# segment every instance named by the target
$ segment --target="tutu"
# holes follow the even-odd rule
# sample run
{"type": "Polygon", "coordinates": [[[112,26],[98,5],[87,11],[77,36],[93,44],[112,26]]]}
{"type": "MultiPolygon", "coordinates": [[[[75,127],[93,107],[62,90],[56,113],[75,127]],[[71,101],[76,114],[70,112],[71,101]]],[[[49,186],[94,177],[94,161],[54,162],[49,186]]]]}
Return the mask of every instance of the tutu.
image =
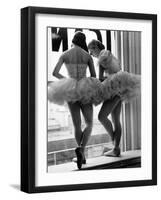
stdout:
{"type": "Polygon", "coordinates": [[[103,86],[103,90],[104,90],[103,94],[103,99],[106,100],[111,98],[117,95],[120,96],[121,100],[128,102],[141,95],[141,76],[139,75],[134,74],[126,72],[120,71],[111,75],[106,79],[102,82],[103,86]]]}
{"type": "Polygon", "coordinates": [[[57,104],[62,105],[66,102],[73,102],[79,101],[84,104],[91,103],[97,105],[103,101],[103,88],[102,84],[98,79],[91,77],[86,78],[86,77],[79,80],[77,80],[73,78],[64,78],[60,80],[56,81],[52,83],[48,86],[48,100],[53,103],[57,104]]]}
{"type": "Polygon", "coordinates": [[[106,50],[102,50],[100,53],[98,60],[98,62],[104,69],[107,74],[110,74],[103,82],[102,81],[104,93],[103,91],[104,96],[103,99],[105,100],[110,99],[117,95],[118,97],[119,95],[122,101],[128,102],[141,95],[141,77],[142,76],[131,73],[125,71],[121,71],[121,66],[119,61],[110,51],[106,50]]]}

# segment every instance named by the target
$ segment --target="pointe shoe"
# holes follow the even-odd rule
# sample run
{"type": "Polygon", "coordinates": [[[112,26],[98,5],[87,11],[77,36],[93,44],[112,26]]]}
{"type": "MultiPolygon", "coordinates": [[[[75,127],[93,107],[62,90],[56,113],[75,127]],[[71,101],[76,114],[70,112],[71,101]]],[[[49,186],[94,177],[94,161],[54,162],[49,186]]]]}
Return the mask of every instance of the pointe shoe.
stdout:
{"type": "MultiPolygon", "coordinates": [[[[76,157],[71,160],[76,163],[77,163],[77,158],[76,157]]],[[[86,164],[86,160],[85,157],[82,161],[82,164],[86,164]]]]}
{"type": "Polygon", "coordinates": [[[104,153],[104,156],[119,157],[120,155],[120,148],[115,148],[111,150],[104,153]]]}
{"type": "Polygon", "coordinates": [[[78,169],[81,169],[83,162],[83,156],[82,149],[83,148],[79,147],[75,149],[75,151],[77,158],[77,165],[78,169]]]}

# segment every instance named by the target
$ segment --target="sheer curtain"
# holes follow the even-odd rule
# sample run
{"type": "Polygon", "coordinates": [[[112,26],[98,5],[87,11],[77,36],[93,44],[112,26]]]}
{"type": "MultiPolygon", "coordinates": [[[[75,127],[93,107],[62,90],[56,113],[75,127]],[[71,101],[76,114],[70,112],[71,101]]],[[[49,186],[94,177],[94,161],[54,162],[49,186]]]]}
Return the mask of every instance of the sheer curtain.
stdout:
{"type": "MultiPolygon", "coordinates": [[[[119,58],[121,62],[122,70],[130,72],[137,74],[141,74],[141,32],[119,31],[111,31],[111,50],[114,55],[118,58],[119,58]]],[[[122,151],[141,149],[141,99],[137,99],[129,103],[123,103],[122,106],[121,120],[122,126],[122,132],[121,145],[122,151]]]]}

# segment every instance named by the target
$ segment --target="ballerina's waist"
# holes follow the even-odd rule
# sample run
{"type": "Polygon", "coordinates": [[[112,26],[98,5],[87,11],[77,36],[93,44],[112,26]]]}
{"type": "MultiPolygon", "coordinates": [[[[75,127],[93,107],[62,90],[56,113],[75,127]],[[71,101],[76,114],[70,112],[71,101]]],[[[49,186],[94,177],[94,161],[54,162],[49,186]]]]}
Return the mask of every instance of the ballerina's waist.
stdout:
{"type": "Polygon", "coordinates": [[[82,77],[69,77],[78,81],[79,81],[88,77],[84,76],[82,77]]]}

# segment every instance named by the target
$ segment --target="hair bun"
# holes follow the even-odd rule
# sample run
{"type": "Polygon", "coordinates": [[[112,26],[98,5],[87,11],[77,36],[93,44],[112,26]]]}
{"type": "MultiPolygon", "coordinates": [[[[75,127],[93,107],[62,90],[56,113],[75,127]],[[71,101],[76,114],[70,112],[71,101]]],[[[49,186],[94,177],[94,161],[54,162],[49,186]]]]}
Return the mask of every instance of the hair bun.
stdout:
{"type": "Polygon", "coordinates": [[[88,51],[87,45],[86,42],[86,37],[84,33],[80,31],[76,31],[78,32],[75,32],[75,34],[72,40],[72,43],[79,46],[80,47],[86,51],[88,51]]]}

